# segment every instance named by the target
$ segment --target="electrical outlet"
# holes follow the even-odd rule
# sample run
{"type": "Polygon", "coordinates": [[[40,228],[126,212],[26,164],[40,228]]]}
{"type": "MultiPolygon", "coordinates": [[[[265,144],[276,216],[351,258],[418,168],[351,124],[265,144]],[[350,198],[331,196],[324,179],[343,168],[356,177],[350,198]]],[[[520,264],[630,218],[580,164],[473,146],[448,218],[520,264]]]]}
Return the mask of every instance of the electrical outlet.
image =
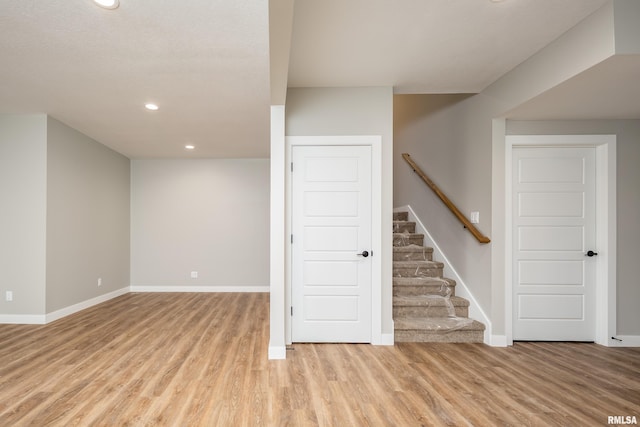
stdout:
{"type": "Polygon", "coordinates": [[[476,224],[480,223],[479,222],[479,212],[477,211],[473,211],[475,212],[471,212],[470,217],[470,222],[476,224]]]}
{"type": "Polygon", "coordinates": [[[196,271],[192,271],[190,277],[193,279],[197,279],[198,277],[198,272],[196,271]]]}
{"type": "Polygon", "coordinates": [[[6,291],[5,298],[7,302],[9,302],[13,301],[13,292],[11,291],[6,291]]]}
{"type": "Polygon", "coordinates": [[[100,287],[102,284],[102,278],[98,278],[97,282],[97,286],[100,287]]]}

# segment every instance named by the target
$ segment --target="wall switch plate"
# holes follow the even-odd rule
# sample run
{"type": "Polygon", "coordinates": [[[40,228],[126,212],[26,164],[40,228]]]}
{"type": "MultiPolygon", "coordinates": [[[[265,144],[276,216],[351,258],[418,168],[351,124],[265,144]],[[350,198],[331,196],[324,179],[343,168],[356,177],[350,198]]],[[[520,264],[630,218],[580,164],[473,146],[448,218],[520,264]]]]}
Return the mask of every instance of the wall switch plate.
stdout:
{"type": "Polygon", "coordinates": [[[192,271],[191,274],[191,278],[193,279],[197,279],[198,277],[198,272],[196,271],[192,271]]]}
{"type": "Polygon", "coordinates": [[[5,298],[7,302],[9,302],[13,301],[13,295],[12,291],[6,291],[5,298]]]}
{"type": "Polygon", "coordinates": [[[102,279],[100,278],[99,277],[97,281],[97,285],[99,288],[102,284],[102,279]]]}
{"type": "Polygon", "coordinates": [[[479,222],[479,212],[477,211],[473,211],[475,212],[471,212],[470,217],[470,222],[474,224],[478,224],[479,222]]]}

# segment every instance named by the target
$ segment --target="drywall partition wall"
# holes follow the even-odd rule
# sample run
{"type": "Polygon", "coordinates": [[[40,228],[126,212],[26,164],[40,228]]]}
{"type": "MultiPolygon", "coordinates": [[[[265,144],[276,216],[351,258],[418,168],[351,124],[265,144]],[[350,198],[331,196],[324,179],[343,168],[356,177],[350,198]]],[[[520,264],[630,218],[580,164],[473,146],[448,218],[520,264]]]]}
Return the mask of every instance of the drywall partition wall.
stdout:
{"type": "MultiPolygon", "coordinates": [[[[442,238],[433,236],[440,243],[443,237],[449,243],[443,249],[486,313],[490,313],[492,337],[502,344],[508,342],[505,319],[506,254],[505,213],[505,119],[512,110],[597,64],[615,55],[614,15],[630,13],[638,7],[638,1],[613,0],[475,96],[437,99],[430,95],[414,100],[421,112],[397,112],[396,117],[406,114],[404,123],[394,123],[396,159],[411,143],[424,154],[415,160],[444,154],[445,158],[435,165],[434,159],[427,159],[435,169],[452,171],[443,180],[433,172],[432,177],[464,212],[480,211],[480,229],[493,240],[483,248],[472,248],[456,261],[452,251],[466,250],[470,240],[459,240],[456,233],[449,233],[455,223],[446,224],[444,216],[429,217],[428,222],[440,222],[442,238]],[[445,135],[451,136],[436,143],[434,139],[445,135]],[[412,140],[413,136],[429,143],[412,140]]],[[[415,201],[408,201],[410,189],[404,186],[415,181],[405,169],[396,164],[394,189],[396,205],[425,203],[416,197],[415,201]]],[[[423,208],[416,212],[423,220],[430,214],[423,208]]],[[[397,101],[393,109],[398,110],[402,108],[397,101]]]]}
{"type": "MultiPolygon", "coordinates": [[[[612,57],[615,53],[615,29],[614,14],[622,11],[621,7],[628,6],[614,0],[597,11],[485,89],[480,95],[495,101],[495,107],[488,111],[492,118],[493,131],[491,140],[492,160],[492,224],[501,238],[493,240],[491,251],[492,262],[491,283],[492,306],[491,311],[493,334],[498,335],[506,342],[508,333],[506,329],[504,292],[508,282],[506,276],[506,254],[510,245],[505,238],[505,196],[507,189],[505,178],[506,157],[504,130],[505,123],[504,118],[509,116],[509,112],[547,91],[559,85],[586,70],[612,57]]],[[[477,114],[483,115],[488,113],[478,110],[477,114]]]]}
{"type": "Polygon", "coordinates": [[[270,152],[271,156],[270,167],[270,246],[269,250],[270,266],[269,276],[270,280],[270,300],[269,346],[268,359],[286,359],[286,323],[285,318],[287,305],[286,284],[287,277],[286,270],[286,203],[285,190],[286,186],[285,151],[285,105],[272,105],[270,109],[271,117],[270,142],[270,152]]]}
{"type": "Polygon", "coordinates": [[[461,277],[486,314],[490,312],[492,300],[491,291],[491,244],[480,244],[414,172],[401,156],[405,152],[410,154],[413,159],[467,217],[475,210],[480,213],[479,231],[492,238],[491,215],[491,145],[492,123],[490,113],[497,108],[491,101],[479,95],[458,94],[454,95],[394,95],[394,206],[411,205],[461,277]]]}
{"type": "Polygon", "coordinates": [[[640,192],[638,188],[640,177],[640,120],[601,120],[579,121],[512,121],[508,120],[506,129],[508,135],[534,135],[543,134],[555,135],[572,134],[615,134],[617,151],[617,243],[617,331],[618,335],[640,336],[640,313],[637,308],[637,303],[640,299],[640,287],[637,279],[640,275],[640,266],[637,261],[637,244],[640,239],[640,225],[637,220],[640,216],[640,192]]]}
{"type": "Polygon", "coordinates": [[[0,322],[23,323],[40,323],[44,322],[45,306],[45,269],[46,251],[45,240],[46,218],[46,184],[47,158],[46,139],[47,119],[45,115],[0,116],[0,322]],[[6,291],[12,292],[13,301],[6,301],[6,291]]]}
{"type": "Polygon", "coordinates": [[[130,163],[129,159],[53,118],[48,117],[47,149],[47,280],[46,311],[50,313],[75,305],[118,290],[127,289],[129,285],[130,163]]]}
{"type": "Polygon", "coordinates": [[[190,160],[132,160],[131,171],[131,288],[136,291],[268,291],[269,273],[269,159],[194,159],[190,160]]]}
{"type": "Polygon", "coordinates": [[[381,311],[383,340],[392,343],[393,326],[392,315],[392,221],[393,199],[393,100],[392,87],[380,88],[290,88],[287,93],[286,116],[286,136],[378,135],[382,136],[382,193],[381,197],[382,209],[381,215],[382,223],[382,292],[381,311]]]}
{"type": "Polygon", "coordinates": [[[289,62],[293,17],[294,0],[271,0],[269,3],[269,47],[271,104],[272,112],[274,107],[276,108],[283,107],[286,100],[289,62]]]}
{"type": "Polygon", "coordinates": [[[501,115],[512,109],[605,60],[615,54],[614,17],[614,2],[610,2],[579,23],[557,39],[506,74],[486,88],[482,93],[502,103],[504,110],[495,112],[501,115]]]}
{"type": "Polygon", "coordinates": [[[615,37],[616,53],[625,55],[632,54],[640,54],[640,27],[637,22],[640,22],[640,3],[636,0],[614,0],[615,37]]]}

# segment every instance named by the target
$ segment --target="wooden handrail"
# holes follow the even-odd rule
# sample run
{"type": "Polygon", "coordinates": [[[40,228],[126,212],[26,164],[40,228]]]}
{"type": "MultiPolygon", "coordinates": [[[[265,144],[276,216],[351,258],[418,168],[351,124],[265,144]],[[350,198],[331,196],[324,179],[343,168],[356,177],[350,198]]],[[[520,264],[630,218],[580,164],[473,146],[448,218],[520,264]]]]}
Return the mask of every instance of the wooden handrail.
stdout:
{"type": "Polygon", "coordinates": [[[417,173],[427,185],[442,201],[449,209],[480,243],[486,244],[490,242],[490,239],[482,234],[459,210],[450,200],[422,170],[417,165],[411,158],[409,154],[403,152],[402,156],[411,167],[415,173],[417,173]]]}

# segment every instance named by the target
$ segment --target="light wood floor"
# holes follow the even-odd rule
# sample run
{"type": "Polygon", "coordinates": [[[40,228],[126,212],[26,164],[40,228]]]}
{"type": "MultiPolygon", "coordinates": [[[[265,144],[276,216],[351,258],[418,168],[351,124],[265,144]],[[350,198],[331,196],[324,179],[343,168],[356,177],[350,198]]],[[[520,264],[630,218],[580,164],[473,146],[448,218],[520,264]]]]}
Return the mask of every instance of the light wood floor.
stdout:
{"type": "Polygon", "coordinates": [[[172,426],[306,426],[418,426],[463,425],[486,426],[605,426],[609,415],[634,415],[640,419],[640,349],[606,348],[589,344],[520,343],[510,348],[493,348],[480,344],[399,344],[392,348],[363,345],[294,345],[284,361],[267,361],[268,331],[268,294],[129,294],[45,326],[0,325],[0,426],[87,426],[163,425],[172,426]]]}

